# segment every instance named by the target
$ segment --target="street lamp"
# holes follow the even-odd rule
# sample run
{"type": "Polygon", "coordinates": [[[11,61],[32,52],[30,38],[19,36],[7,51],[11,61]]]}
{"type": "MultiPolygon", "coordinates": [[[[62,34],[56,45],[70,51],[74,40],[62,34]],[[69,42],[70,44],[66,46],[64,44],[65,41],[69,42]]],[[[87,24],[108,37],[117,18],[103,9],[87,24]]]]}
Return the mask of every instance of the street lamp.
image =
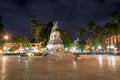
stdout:
{"type": "Polygon", "coordinates": [[[99,45],[98,47],[99,51],[100,53],[100,51],[102,48],[103,47],[99,45]]]}
{"type": "Polygon", "coordinates": [[[113,45],[109,45],[108,44],[107,48],[107,50],[108,48],[110,53],[111,51],[112,50],[116,47],[113,45]]]}
{"type": "Polygon", "coordinates": [[[3,36],[4,39],[5,39],[5,44],[3,48],[3,51],[4,53],[7,52],[7,44],[6,44],[8,39],[9,39],[8,35],[3,36]],[[4,51],[5,51],[5,52],[4,51]]]}
{"type": "Polygon", "coordinates": [[[9,39],[8,35],[5,35],[4,38],[6,41],[9,39]]]}
{"type": "Polygon", "coordinates": [[[99,45],[98,48],[99,50],[102,49],[102,46],[99,45]]]}

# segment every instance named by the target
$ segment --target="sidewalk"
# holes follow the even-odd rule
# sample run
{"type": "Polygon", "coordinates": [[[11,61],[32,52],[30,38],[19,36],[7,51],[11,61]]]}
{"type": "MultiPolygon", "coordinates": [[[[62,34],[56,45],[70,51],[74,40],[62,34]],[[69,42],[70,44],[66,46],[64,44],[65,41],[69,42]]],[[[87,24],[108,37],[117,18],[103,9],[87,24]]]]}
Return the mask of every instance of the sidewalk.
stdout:
{"type": "Polygon", "coordinates": [[[72,60],[73,60],[71,56],[71,58],[67,58],[57,59],[57,60],[53,58],[54,59],[50,58],[46,59],[43,57],[28,57],[24,58],[13,56],[0,56],[0,80],[120,80],[120,56],[101,56],[97,55],[93,56],[87,55],[82,55],[78,58],[77,63],[73,63],[72,60]]]}

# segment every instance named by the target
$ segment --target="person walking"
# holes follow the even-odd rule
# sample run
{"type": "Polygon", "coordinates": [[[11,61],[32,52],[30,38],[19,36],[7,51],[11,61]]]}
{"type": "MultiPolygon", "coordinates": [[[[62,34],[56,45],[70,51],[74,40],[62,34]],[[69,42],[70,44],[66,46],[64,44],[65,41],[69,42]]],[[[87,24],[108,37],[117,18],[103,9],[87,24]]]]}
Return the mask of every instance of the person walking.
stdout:
{"type": "Polygon", "coordinates": [[[48,48],[45,48],[42,55],[43,56],[47,57],[49,53],[49,52],[48,48]]]}
{"type": "Polygon", "coordinates": [[[74,62],[75,64],[79,56],[79,53],[74,53],[74,60],[73,60],[74,62]]]}

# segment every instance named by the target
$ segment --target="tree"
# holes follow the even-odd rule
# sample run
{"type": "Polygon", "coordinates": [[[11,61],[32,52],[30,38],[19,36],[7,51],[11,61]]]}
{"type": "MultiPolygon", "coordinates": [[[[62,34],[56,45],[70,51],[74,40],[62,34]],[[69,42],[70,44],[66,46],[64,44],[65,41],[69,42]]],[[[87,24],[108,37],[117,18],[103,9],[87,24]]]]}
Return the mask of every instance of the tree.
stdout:
{"type": "Polygon", "coordinates": [[[77,48],[81,50],[81,53],[83,53],[83,49],[84,49],[86,45],[86,41],[84,40],[79,40],[77,43],[77,48]]]}
{"type": "Polygon", "coordinates": [[[79,38],[82,39],[83,39],[83,36],[86,31],[84,27],[79,27],[77,30],[76,34],[81,37],[79,38]]]}
{"type": "Polygon", "coordinates": [[[4,31],[4,24],[2,22],[2,17],[0,15],[0,33],[3,33],[4,31]]]}
{"type": "Polygon", "coordinates": [[[113,16],[113,21],[115,24],[116,22],[119,27],[120,25],[120,13],[117,13],[117,14],[113,16]]]}
{"type": "Polygon", "coordinates": [[[94,22],[90,21],[87,26],[83,27],[79,27],[77,33],[81,38],[81,34],[82,36],[85,32],[86,33],[88,37],[87,41],[89,42],[89,47],[90,45],[92,49],[93,46],[95,50],[96,49],[98,45],[102,45],[102,41],[103,33],[104,32],[102,27],[95,24],[94,22]]]}
{"type": "Polygon", "coordinates": [[[65,48],[66,48],[70,47],[73,42],[73,40],[70,35],[66,32],[62,30],[60,30],[61,36],[61,38],[63,42],[65,48]]]}
{"type": "Polygon", "coordinates": [[[116,45],[118,49],[118,53],[119,52],[120,44],[120,13],[119,13],[113,16],[113,25],[114,23],[113,27],[114,25],[114,30],[113,30],[115,35],[117,36],[117,40],[116,45]]]}
{"type": "Polygon", "coordinates": [[[98,25],[97,27],[96,25],[95,34],[96,34],[94,38],[93,37],[95,44],[95,49],[99,47],[97,46],[103,46],[103,41],[104,29],[103,31],[104,28],[103,27],[98,25]]]}
{"type": "Polygon", "coordinates": [[[39,36],[39,41],[42,42],[42,47],[45,47],[46,46],[48,41],[49,41],[49,37],[51,32],[52,26],[53,28],[53,24],[54,23],[50,22],[46,25],[47,27],[42,28],[42,29],[39,36]]]}
{"type": "MultiPolygon", "coordinates": [[[[107,22],[104,27],[104,35],[108,40],[108,46],[112,45],[111,44],[111,36],[115,35],[114,34],[113,31],[113,27],[115,27],[111,24],[113,23],[107,22]]],[[[111,49],[109,48],[110,53],[111,51],[111,49]]]]}
{"type": "Polygon", "coordinates": [[[26,37],[19,35],[14,36],[11,40],[11,41],[14,45],[15,46],[13,47],[18,49],[20,47],[29,47],[30,46],[30,42],[26,37]]]}
{"type": "Polygon", "coordinates": [[[96,35],[95,33],[96,29],[96,26],[94,22],[90,21],[86,27],[86,31],[89,38],[92,36],[96,35]]]}
{"type": "Polygon", "coordinates": [[[2,17],[0,15],[0,46],[3,46],[4,42],[3,37],[4,32],[5,34],[4,25],[2,22],[2,17]]]}
{"type": "Polygon", "coordinates": [[[95,23],[91,21],[90,21],[86,27],[85,28],[85,32],[86,32],[88,36],[88,40],[90,41],[90,46],[93,47],[94,46],[95,48],[95,37],[98,37],[96,35],[96,31],[97,27],[95,23]]]}

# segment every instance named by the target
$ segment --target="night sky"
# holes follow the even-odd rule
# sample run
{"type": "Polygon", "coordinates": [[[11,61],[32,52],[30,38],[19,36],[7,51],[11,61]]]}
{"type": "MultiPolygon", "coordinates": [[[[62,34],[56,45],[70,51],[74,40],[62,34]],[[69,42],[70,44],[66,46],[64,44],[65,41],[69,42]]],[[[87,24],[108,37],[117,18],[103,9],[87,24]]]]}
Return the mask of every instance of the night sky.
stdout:
{"type": "Polygon", "coordinates": [[[120,11],[120,0],[0,0],[0,16],[2,16],[2,22],[7,30],[8,31],[12,34],[20,34],[26,36],[28,36],[28,29],[30,18],[31,15],[35,15],[39,23],[43,24],[47,24],[50,21],[58,21],[59,23],[60,28],[61,28],[69,33],[74,39],[77,38],[76,33],[78,26],[82,26],[88,24],[89,21],[93,21],[97,23],[98,24],[103,24],[112,20],[112,16],[116,14],[116,13],[120,11]]]}

